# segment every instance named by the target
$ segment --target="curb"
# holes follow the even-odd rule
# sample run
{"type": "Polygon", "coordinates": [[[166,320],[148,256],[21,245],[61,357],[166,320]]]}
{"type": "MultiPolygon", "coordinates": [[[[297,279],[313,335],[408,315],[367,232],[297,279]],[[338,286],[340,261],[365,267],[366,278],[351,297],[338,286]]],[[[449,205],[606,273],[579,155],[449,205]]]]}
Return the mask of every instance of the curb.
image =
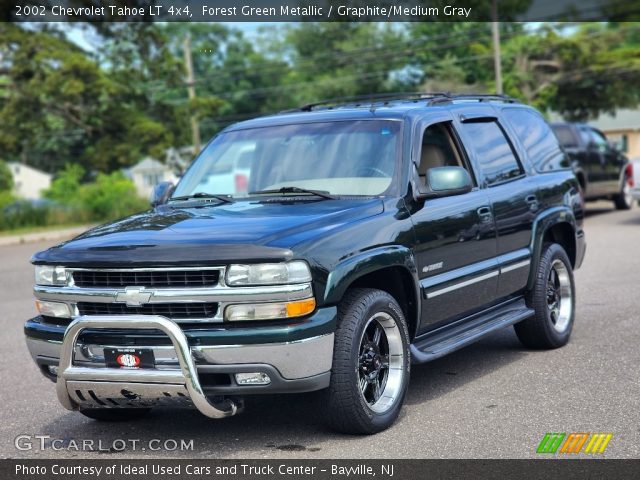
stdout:
{"type": "Polygon", "coordinates": [[[0,247],[5,246],[16,245],[41,241],[45,241],[66,240],[76,236],[86,231],[95,225],[84,225],[65,229],[46,231],[7,236],[0,236],[0,247]]]}

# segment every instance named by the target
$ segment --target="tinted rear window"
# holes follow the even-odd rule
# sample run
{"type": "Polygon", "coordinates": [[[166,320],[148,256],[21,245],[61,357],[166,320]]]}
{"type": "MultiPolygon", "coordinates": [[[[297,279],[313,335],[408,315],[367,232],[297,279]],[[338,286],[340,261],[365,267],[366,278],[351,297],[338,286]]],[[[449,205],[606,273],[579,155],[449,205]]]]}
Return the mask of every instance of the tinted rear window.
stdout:
{"type": "Polygon", "coordinates": [[[530,161],[536,170],[540,172],[564,169],[568,168],[569,164],[564,153],[560,148],[557,137],[540,114],[531,110],[518,108],[516,109],[506,109],[502,112],[512,126],[516,135],[524,147],[530,161]]]}
{"type": "Polygon", "coordinates": [[[471,123],[463,123],[462,127],[473,141],[473,145],[478,157],[483,175],[486,181],[490,185],[506,181],[519,176],[523,173],[519,163],[511,146],[500,126],[494,121],[471,123]]]}

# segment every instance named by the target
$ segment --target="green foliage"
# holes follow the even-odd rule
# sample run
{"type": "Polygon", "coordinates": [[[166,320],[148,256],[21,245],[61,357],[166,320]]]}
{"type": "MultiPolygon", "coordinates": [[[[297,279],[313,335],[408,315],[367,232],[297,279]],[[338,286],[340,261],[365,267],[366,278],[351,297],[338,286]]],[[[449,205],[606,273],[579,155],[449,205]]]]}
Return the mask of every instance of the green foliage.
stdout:
{"type": "Polygon", "coordinates": [[[13,188],[14,184],[13,180],[13,176],[8,166],[4,161],[0,160],[0,192],[4,192],[6,191],[10,192],[13,188]]]}
{"type": "MultiPolygon", "coordinates": [[[[190,117],[198,117],[203,142],[231,122],[323,99],[392,91],[422,90],[491,92],[495,90],[490,26],[488,22],[416,22],[408,24],[311,22],[263,27],[256,38],[247,38],[240,31],[223,24],[178,23],[140,23],[75,24],[73,28],[88,30],[94,49],[83,50],[63,33],[64,27],[50,23],[31,24],[28,29],[17,24],[0,23],[0,150],[5,161],[20,161],[55,174],[71,163],[81,166],[85,172],[112,172],[133,164],[146,156],[161,158],[167,148],[191,144],[190,117]],[[190,38],[197,97],[189,101],[185,81],[184,50],[186,37],[190,38]]],[[[504,91],[543,110],[555,110],[570,118],[584,120],[622,107],[631,108],[640,103],[640,30],[635,23],[584,23],[567,28],[553,24],[524,24],[508,21],[532,3],[528,0],[517,0],[500,6],[504,91]]],[[[49,199],[68,204],[69,198],[80,193],[79,186],[65,169],[48,192],[49,199]]],[[[472,0],[473,12],[484,12],[493,3],[489,0],[472,0]]],[[[0,191],[6,182],[0,166],[0,191]]],[[[439,0],[432,5],[441,6],[447,3],[439,0]]]]}
{"type": "Polygon", "coordinates": [[[17,200],[11,196],[9,192],[0,192],[0,230],[26,227],[84,223],[109,221],[148,209],[148,202],[138,197],[134,184],[120,172],[114,172],[110,174],[99,174],[94,182],[82,184],[81,180],[84,174],[82,167],[72,164],[67,164],[54,180],[50,189],[45,192],[46,202],[34,202],[26,200],[17,200]]]}
{"type": "Polygon", "coordinates": [[[74,164],[66,164],[63,170],[61,170],[53,181],[49,189],[43,192],[44,197],[53,201],[64,204],[71,205],[78,201],[78,193],[80,189],[80,183],[85,173],[84,169],[80,165],[74,164]]]}
{"type": "Polygon", "coordinates": [[[4,191],[0,191],[0,210],[1,210],[8,205],[14,202],[15,198],[11,192],[11,191],[6,190],[4,191]]]}
{"type": "MultiPolygon", "coordinates": [[[[126,65],[115,60],[125,47],[131,47],[126,34],[133,29],[139,38],[148,32],[158,42],[158,28],[122,27],[123,43],[121,49],[104,58],[88,53],[69,41],[61,32],[46,24],[35,25],[28,30],[16,25],[4,24],[0,26],[0,53],[4,68],[0,72],[0,122],[4,127],[0,133],[0,147],[9,159],[27,158],[29,164],[49,172],[56,172],[72,159],[88,170],[109,171],[131,165],[150,152],[158,152],[175,144],[176,120],[171,107],[153,102],[143,85],[149,72],[159,73],[152,67],[159,56],[152,48],[144,49],[139,45],[134,63],[126,65]],[[145,57],[147,51],[155,52],[145,57]]],[[[166,53],[160,43],[160,51],[166,53]]]]}
{"type": "Polygon", "coordinates": [[[640,43],[637,38],[637,25],[610,26],[599,24],[585,24],[573,35],[561,34],[550,28],[535,35],[524,35],[511,39],[505,46],[505,92],[532,104],[543,111],[553,110],[559,112],[566,118],[577,121],[586,121],[604,112],[612,113],[618,108],[632,108],[640,104],[640,43]]]}
{"type": "Polygon", "coordinates": [[[80,204],[88,210],[91,219],[96,221],[111,220],[117,219],[131,214],[148,209],[149,205],[147,201],[138,197],[134,184],[120,172],[114,172],[110,174],[99,174],[95,182],[84,185],[80,188],[79,196],[80,204]]]}

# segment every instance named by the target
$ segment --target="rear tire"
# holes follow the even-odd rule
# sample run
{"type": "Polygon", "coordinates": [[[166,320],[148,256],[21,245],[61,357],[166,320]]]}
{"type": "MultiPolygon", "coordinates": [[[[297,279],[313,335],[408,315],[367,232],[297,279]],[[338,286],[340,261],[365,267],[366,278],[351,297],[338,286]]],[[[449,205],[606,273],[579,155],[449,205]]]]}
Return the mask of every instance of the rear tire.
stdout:
{"type": "Polygon", "coordinates": [[[536,274],[535,286],[526,294],[526,304],[535,311],[535,315],[513,326],[521,343],[527,347],[537,349],[554,349],[565,345],[569,340],[574,322],[575,310],[575,287],[571,263],[564,249],[559,244],[545,244],[542,251],[536,274]]]}
{"type": "Polygon", "coordinates": [[[632,208],[634,204],[634,200],[631,194],[631,188],[629,176],[625,175],[622,186],[621,190],[613,199],[616,209],[621,210],[628,210],[632,208]]]}
{"type": "Polygon", "coordinates": [[[380,290],[360,288],[348,291],[338,308],[338,325],[335,335],[333,362],[330,385],[328,390],[327,417],[329,425],[335,430],[350,434],[372,434],[384,430],[393,424],[400,412],[408,386],[410,367],[409,334],[402,310],[395,299],[389,294],[380,290]]]}
{"type": "Polygon", "coordinates": [[[116,422],[136,420],[145,417],[151,410],[151,408],[91,408],[89,409],[81,409],[79,412],[83,415],[94,420],[106,422],[116,422]]]}

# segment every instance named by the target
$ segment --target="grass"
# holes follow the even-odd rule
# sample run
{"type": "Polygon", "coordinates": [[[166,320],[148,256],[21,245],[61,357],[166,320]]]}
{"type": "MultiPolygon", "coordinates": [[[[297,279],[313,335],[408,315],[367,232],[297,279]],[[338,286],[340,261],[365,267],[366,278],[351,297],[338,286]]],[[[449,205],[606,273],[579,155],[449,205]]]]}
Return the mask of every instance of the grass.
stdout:
{"type": "Polygon", "coordinates": [[[87,223],[70,223],[72,224],[53,225],[49,226],[29,227],[22,227],[10,230],[0,230],[0,237],[23,235],[34,233],[39,233],[60,230],[71,228],[84,226],[87,223]]]}

